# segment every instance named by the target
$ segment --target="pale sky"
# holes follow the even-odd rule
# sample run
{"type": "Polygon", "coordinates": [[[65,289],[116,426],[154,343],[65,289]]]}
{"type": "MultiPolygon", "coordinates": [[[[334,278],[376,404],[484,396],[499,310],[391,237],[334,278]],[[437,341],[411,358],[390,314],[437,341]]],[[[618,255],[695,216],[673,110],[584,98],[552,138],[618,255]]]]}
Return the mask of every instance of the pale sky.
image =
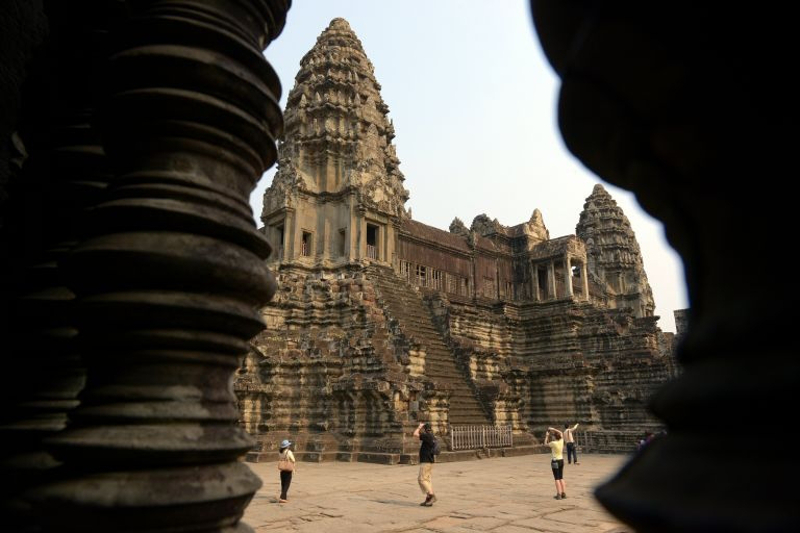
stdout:
{"type": "MultiPolygon", "coordinates": [[[[557,127],[556,104],[559,80],[544,57],[534,31],[527,0],[438,0],[434,2],[390,0],[294,0],[284,31],[264,52],[283,84],[282,109],[293,86],[300,60],[334,17],[346,18],[372,63],[396,131],[394,142],[410,198],[406,205],[415,220],[445,230],[457,216],[469,227],[475,216],[484,213],[507,227],[527,221],[535,208],[539,208],[552,238],[574,233],[584,203],[595,183],[602,183],[628,217],[640,245],[662,330],[675,332],[673,310],[688,307],[681,258],[666,242],[662,224],[643,212],[631,193],[610,185],[588,171],[566,150],[557,127]]],[[[260,217],[263,193],[275,173],[274,167],[265,174],[250,199],[256,218],[260,217]]]]}

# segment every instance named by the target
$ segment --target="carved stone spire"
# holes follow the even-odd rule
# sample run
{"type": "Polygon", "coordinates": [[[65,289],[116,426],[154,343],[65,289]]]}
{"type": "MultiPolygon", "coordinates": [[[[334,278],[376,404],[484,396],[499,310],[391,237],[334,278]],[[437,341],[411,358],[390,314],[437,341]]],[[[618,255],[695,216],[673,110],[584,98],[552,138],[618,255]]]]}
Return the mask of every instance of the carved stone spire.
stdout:
{"type": "Polygon", "coordinates": [[[652,316],[655,306],[651,290],[644,267],[639,246],[629,222],[622,210],[602,185],[597,184],[587,199],[576,228],[576,233],[586,244],[589,271],[605,283],[609,304],[615,307],[631,307],[637,317],[652,316]]]}
{"type": "Polygon", "coordinates": [[[473,220],[470,230],[479,234],[479,235],[486,236],[502,232],[502,227],[497,218],[491,220],[487,214],[484,213],[476,216],[473,220]]]}
{"type": "Polygon", "coordinates": [[[543,220],[542,212],[537,208],[533,212],[530,219],[523,227],[523,231],[536,243],[545,241],[550,239],[549,232],[543,220]]]}
{"type": "Polygon", "coordinates": [[[470,234],[469,231],[461,219],[456,216],[449,226],[450,233],[459,235],[468,239],[470,234]]]}
{"type": "Polygon", "coordinates": [[[285,112],[285,136],[279,150],[279,169],[269,190],[265,193],[263,218],[266,224],[269,215],[277,209],[293,204],[293,196],[300,191],[313,194],[354,191],[363,207],[392,216],[406,216],[404,205],[409,196],[403,185],[404,179],[392,140],[394,136],[393,123],[386,117],[389,109],[380,96],[380,85],[375,79],[373,65],[367,57],[358,38],[344,19],[335,18],[321,34],[312,49],[302,58],[294,87],[289,95],[285,112]]]}

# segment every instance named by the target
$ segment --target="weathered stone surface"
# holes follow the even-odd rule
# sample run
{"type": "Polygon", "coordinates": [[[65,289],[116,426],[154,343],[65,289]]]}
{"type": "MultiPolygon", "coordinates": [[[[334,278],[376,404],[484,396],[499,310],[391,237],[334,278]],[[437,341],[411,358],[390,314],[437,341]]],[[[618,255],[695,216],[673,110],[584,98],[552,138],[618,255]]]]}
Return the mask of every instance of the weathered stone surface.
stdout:
{"type": "Polygon", "coordinates": [[[243,426],[260,440],[250,459],[273,458],[276,442],[289,435],[300,454],[310,461],[329,458],[413,462],[419,445],[410,435],[417,420],[431,421],[439,435],[448,436],[452,425],[511,425],[519,449],[535,450],[536,437],[549,425],[581,420],[583,430],[627,432],[659,427],[644,407],[653,389],[674,374],[670,338],[659,331],[638,245],[623,212],[599,185],[588,199],[578,227],[590,240],[573,235],[551,239],[538,208],[527,222],[507,228],[485,214],[475,217],[469,229],[456,217],[447,232],[410,219],[403,206],[407,198],[391,143],[393,132],[370,63],[346,21],[335,18],[303,59],[286,110],[287,127],[274,183],[264,194],[264,232],[283,249],[270,258],[282,289],[263,313],[269,329],[252,341],[253,347],[236,381],[243,426]]]}

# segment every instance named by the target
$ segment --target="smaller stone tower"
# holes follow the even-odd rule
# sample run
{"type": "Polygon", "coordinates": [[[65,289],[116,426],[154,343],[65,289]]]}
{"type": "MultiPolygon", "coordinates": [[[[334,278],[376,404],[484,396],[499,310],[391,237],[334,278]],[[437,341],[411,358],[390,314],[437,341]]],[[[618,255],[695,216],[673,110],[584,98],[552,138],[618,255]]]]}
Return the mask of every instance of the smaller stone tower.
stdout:
{"type": "Polygon", "coordinates": [[[612,308],[630,308],[637,318],[653,316],[655,307],[653,296],[645,271],[639,246],[629,222],[622,210],[602,185],[597,184],[585,203],[576,228],[576,234],[585,242],[591,280],[599,292],[598,297],[605,300],[603,303],[612,308]]]}

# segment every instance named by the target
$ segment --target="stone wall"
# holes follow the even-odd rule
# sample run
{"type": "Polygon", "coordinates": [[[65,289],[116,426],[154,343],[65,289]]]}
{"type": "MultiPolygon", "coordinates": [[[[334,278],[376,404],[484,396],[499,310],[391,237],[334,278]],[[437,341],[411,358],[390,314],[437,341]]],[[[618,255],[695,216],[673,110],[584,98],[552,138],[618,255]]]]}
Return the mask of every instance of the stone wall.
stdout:
{"type": "MultiPolygon", "coordinates": [[[[297,449],[304,452],[307,459],[350,459],[349,452],[392,454],[408,453],[402,435],[413,425],[420,401],[430,396],[430,386],[418,370],[425,354],[391,322],[377,303],[374,284],[358,268],[331,275],[301,270],[282,271],[278,277],[280,288],[272,304],[263,311],[268,330],[255,338],[235,385],[240,404],[243,425],[252,434],[259,436],[259,444],[251,458],[258,461],[271,457],[268,452],[275,450],[277,442],[287,437],[298,442],[297,449]]],[[[386,462],[400,459],[387,457],[386,462]]]]}
{"type": "Polygon", "coordinates": [[[672,354],[661,354],[659,334],[653,319],[635,319],[623,313],[596,309],[592,305],[562,302],[544,306],[519,305],[483,306],[466,305],[433,296],[430,302],[438,311],[451,342],[470,369],[475,380],[487,391],[509,389],[504,395],[513,400],[519,414],[500,414],[497,408],[508,406],[504,403],[495,407],[497,420],[519,417],[521,426],[537,434],[547,427],[569,421],[581,421],[583,429],[600,430],[604,428],[631,430],[659,426],[655,418],[647,412],[647,402],[657,388],[672,376],[672,354]]]}

